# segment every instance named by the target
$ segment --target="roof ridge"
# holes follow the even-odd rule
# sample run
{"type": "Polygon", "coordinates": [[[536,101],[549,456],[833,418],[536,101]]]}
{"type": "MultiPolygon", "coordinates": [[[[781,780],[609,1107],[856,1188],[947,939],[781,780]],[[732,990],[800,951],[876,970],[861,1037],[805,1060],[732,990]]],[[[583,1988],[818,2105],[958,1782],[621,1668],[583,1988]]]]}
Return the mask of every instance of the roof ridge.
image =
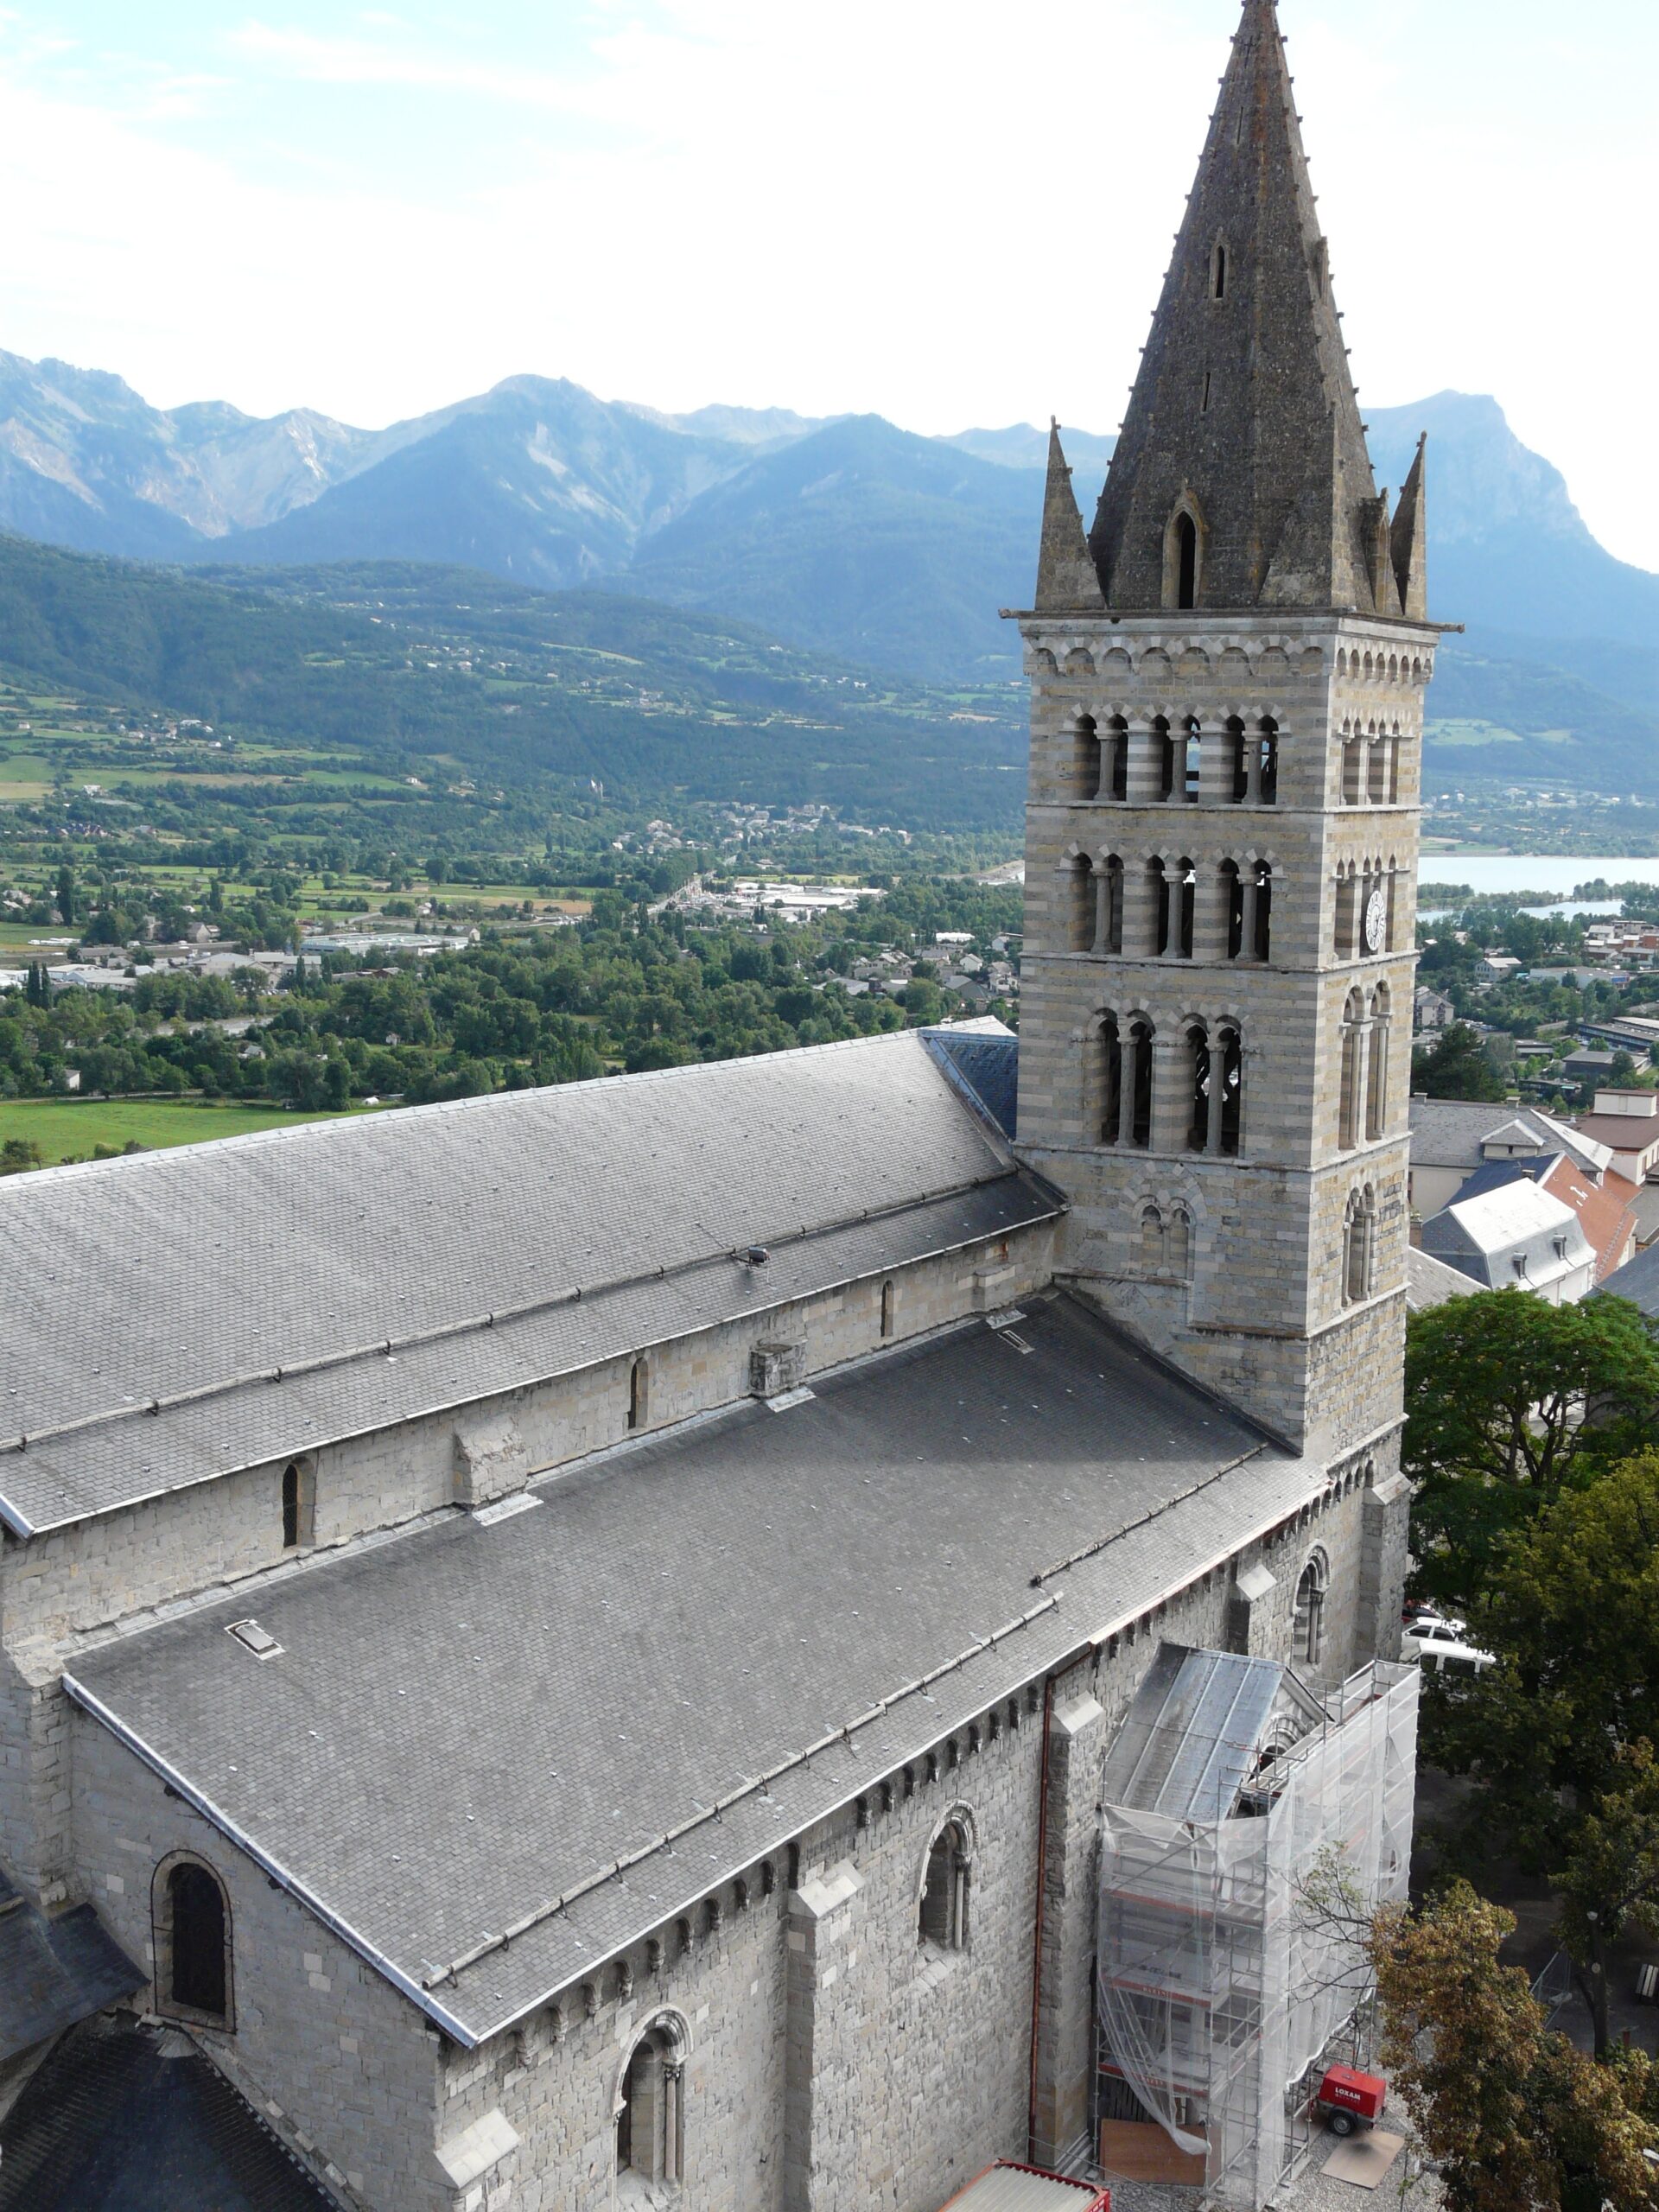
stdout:
{"type": "MultiPolygon", "coordinates": [[[[630,1071],[385,1109],[380,1111],[351,1111],[189,1144],[149,1148],[103,1160],[71,1160],[0,1179],[0,1193],[10,1188],[38,1190],[73,1177],[101,1175],[111,1171],[144,1171],[182,1155],[200,1156],[209,1145],[217,1155],[232,1147],[248,1149],[306,1138],[321,1139],[346,1129],[381,1122],[391,1114],[404,1121],[504,1107],[510,1102],[582,1094],[621,1084],[637,1085],[764,1062],[788,1062],[924,1037],[924,1029],[904,1028],[766,1052],[740,1054],[727,1059],[690,1062],[670,1067],[630,1071]]],[[[931,1025],[949,1032],[968,1025],[931,1025]]]]}

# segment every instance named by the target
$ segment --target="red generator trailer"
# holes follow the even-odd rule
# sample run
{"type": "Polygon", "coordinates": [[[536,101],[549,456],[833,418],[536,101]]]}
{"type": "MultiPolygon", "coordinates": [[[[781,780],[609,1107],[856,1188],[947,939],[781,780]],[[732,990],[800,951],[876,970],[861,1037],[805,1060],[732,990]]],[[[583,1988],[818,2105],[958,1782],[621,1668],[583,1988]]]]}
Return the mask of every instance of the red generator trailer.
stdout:
{"type": "Polygon", "coordinates": [[[1360,2129],[1375,2127],[1385,2110],[1388,2088],[1383,2079],[1340,2064],[1328,2068],[1313,2098],[1313,2109],[1323,2116],[1331,2133],[1349,2137],[1360,2129]]]}
{"type": "Polygon", "coordinates": [[[1111,2212],[1110,2191],[1014,2161],[1000,2160],[948,2200],[941,2212],[1111,2212]]]}

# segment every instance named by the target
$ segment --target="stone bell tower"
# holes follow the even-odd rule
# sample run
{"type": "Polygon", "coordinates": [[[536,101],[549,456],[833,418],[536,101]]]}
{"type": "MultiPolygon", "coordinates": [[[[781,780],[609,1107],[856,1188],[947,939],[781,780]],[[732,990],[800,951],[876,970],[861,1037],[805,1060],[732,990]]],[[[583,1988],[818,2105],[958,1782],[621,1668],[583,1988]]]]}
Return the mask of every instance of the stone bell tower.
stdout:
{"type": "Polygon", "coordinates": [[[1033,692],[1019,1113],[1021,1150],[1072,1202],[1063,1270],[1084,1294],[1178,1366],[1315,1457],[1366,1460],[1375,1484],[1396,1464],[1402,1389],[1409,1075],[1423,702],[1440,632],[1427,620],[1422,449],[1392,515],[1370,464],[1273,0],[1249,0],[1093,531],[1086,536],[1055,429],[1033,610],[1019,616],[1033,692]]]}

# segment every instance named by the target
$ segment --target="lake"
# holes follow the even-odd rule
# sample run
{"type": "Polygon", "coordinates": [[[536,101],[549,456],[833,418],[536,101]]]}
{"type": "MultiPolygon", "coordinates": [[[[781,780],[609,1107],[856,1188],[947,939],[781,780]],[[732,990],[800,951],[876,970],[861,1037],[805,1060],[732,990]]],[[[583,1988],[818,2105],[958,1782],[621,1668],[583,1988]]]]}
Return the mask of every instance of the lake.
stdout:
{"type": "Polygon", "coordinates": [[[1424,882],[1467,885],[1473,893],[1497,894],[1526,892],[1571,893],[1579,884],[1598,879],[1611,882],[1659,883],[1659,857],[1631,858],[1435,854],[1424,854],[1420,863],[1420,876],[1424,882]]]}

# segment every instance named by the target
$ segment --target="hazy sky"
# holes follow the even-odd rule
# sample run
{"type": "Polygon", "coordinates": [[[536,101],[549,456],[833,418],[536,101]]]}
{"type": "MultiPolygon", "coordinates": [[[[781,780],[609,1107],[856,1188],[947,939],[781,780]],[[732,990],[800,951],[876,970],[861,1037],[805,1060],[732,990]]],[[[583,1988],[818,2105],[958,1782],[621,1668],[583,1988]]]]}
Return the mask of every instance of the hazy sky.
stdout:
{"type": "MultiPolygon", "coordinates": [[[[675,410],[717,400],[819,412],[874,410],[919,431],[1047,417],[1107,431],[1118,422],[1238,12],[1229,0],[472,0],[359,10],[335,0],[0,0],[0,347],[118,371],[156,404],[214,396],[262,414],[301,403],[374,427],[530,370],[675,410]]],[[[1562,467],[1592,527],[1623,556],[1659,569],[1659,467],[1650,424],[1659,326],[1650,226],[1659,192],[1659,11],[1651,0],[1281,0],[1362,399],[1397,404],[1448,386],[1497,394],[1522,436],[1562,467]]]]}

